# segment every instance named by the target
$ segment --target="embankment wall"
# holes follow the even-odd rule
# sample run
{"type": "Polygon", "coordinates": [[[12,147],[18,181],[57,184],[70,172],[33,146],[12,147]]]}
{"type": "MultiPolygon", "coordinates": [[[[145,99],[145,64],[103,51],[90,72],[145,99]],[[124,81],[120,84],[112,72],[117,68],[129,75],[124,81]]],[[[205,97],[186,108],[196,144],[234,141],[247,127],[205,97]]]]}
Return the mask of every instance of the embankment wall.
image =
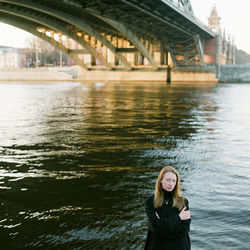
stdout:
{"type": "MultiPolygon", "coordinates": [[[[49,68],[27,69],[4,70],[0,70],[0,80],[5,81],[30,81],[34,80],[45,81],[56,81],[60,80],[65,81],[70,81],[74,80],[81,81],[163,81],[167,82],[167,70],[162,70],[156,71],[144,69],[128,71],[116,70],[112,71],[102,70],[92,70],[88,71],[84,70],[77,66],[69,68],[49,68]]],[[[217,80],[214,73],[210,71],[200,70],[171,70],[171,82],[216,82],[217,80]]]]}
{"type": "MultiPolygon", "coordinates": [[[[111,81],[167,81],[167,70],[161,71],[148,71],[144,70],[126,71],[108,71],[102,70],[84,71],[80,71],[78,79],[89,81],[106,81],[104,80],[111,81]]],[[[171,82],[211,82],[218,81],[216,78],[214,73],[209,71],[193,71],[189,70],[185,71],[175,70],[171,70],[171,82]]]]}
{"type": "Polygon", "coordinates": [[[220,68],[220,72],[219,81],[222,82],[250,82],[250,65],[221,65],[220,68]]]}
{"type": "Polygon", "coordinates": [[[72,80],[72,75],[61,71],[59,69],[53,68],[39,68],[37,69],[34,68],[30,69],[18,69],[0,70],[0,80],[3,81],[33,81],[31,80],[38,81],[53,81],[64,80],[62,81],[72,80]]]}

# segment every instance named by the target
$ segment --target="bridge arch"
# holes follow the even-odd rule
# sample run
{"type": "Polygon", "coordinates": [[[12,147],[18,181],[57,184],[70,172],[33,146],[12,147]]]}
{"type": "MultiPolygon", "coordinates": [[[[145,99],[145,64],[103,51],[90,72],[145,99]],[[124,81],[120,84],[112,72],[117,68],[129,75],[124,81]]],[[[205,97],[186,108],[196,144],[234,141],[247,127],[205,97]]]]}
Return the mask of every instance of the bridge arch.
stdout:
{"type": "Polygon", "coordinates": [[[82,20],[75,16],[70,15],[62,11],[53,9],[47,6],[42,5],[38,3],[35,3],[24,0],[5,0],[2,2],[13,4],[37,11],[56,18],[60,20],[65,21],[73,25],[80,31],[87,33],[91,36],[95,37],[98,40],[114,53],[117,58],[125,65],[127,69],[131,69],[131,66],[123,55],[116,53],[116,49],[109,40],[107,40],[105,36],[103,36],[92,27],[90,23],[86,20],[82,21],[82,20]]]}
{"type": "Polygon", "coordinates": [[[14,16],[10,19],[4,19],[4,17],[0,15],[0,20],[7,24],[14,26],[30,33],[49,43],[57,48],[66,54],[67,54],[80,66],[84,69],[88,70],[88,66],[84,63],[82,59],[81,59],[76,55],[74,54],[73,50],[69,49],[61,43],[57,41],[51,37],[48,36],[43,32],[37,30],[37,24],[28,21],[14,16]]]}
{"type": "MultiPolygon", "coordinates": [[[[64,21],[59,20],[51,16],[43,14],[40,12],[18,6],[19,7],[7,4],[2,4],[0,1],[0,12],[2,12],[10,14],[10,15],[19,17],[21,19],[28,20],[32,22],[34,23],[32,24],[37,24],[37,28],[43,26],[45,30],[46,29],[52,29],[53,31],[61,33],[69,37],[74,40],[79,44],[89,51],[90,55],[91,54],[101,61],[103,65],[105,65],[108,69],[112,69],[112,67],[102,55],[95,50],[97,49],[94,48],[87,42],[76,34],[78,33],[73,31],[75,31],[74,26],[64,21]]],[[[52,43],[52,40],[48,38],[48,42],[52,43]]],[[[33,32],[33,34],[35,33],[37,32],[33,32]]],[[[62,48],[62,46],[59,47],[62,48]]],[[[53,45],[55,44],[54,42],[53,45]]],[[[78,64],[78,59],[77,62],[78,64]]]]}
{"type": "MultiPolygon", "coordinates": [[[[112,69],[112,66],[101,55],[96,52],[95,48],[92,48],[90,44],[80,39],[73,33],[69,31],[65,30],[66,22],[70,25],[75,27],[71,30],[77,29],[78,33],[80,31],[86,33],[100,41],[104,45],[117,57],[126,68],[127,70],[131,70],[132,66],[113,44],[109,40],[94,29],[88,21],[84,20],[84,22],[78,18],[58,10],[52,9],[47,6],[44,6],[38,3],[35,3],[24,0],[4,0],[0,2],[0,12],[3,12],[18,16],[24,19],[27,19],[36,23],[41,27],[41,25],[44,25],[44,30],[47,27],[68,36],[77,42],[88,50],[95,58],[100,60],[108,69],[112,69]],[[6,3],[2,4],[1,2],[6,3]]],[[[12,22],[5,19],[4,22],[20,28],[25,30],[57,47],[59,49],[66,53],[73,59],[81,66],[83,67],[84,63],[80,63],[81,60],[75,56],[72,57],[72,52],[64,46],[50,37],[51,38],[47,38],[46,35],[36,32],[33,24],[33,29],[26,29],[28,27],[20,26],[18,22],[12,22]]],[[[157,66],[152,57],[148,52],[145,47],[137,37],[130,32],[130,37],[133,42],[137,48],[150,62],[155,69],[157,69],[157,66]]],[[[101,17],[98,17],[105,22],[110,24],[114,27],[121,32],[126,29],[123,25],[115,24],[115,22],[110,21],[101,17]]],[[[84,66],[85,70],[89,67],[84,66]]]]}
{"type": "Polygon", "coordinates": [[[41,38],[54,45],[65,52],[70,56],[85,69],[94,69],[93,65],[85,65],[79,54],[88,53],[95,59],[94,64],[97,58],[109,71],[119,67],[130,71],[138,65],[138,57],[142,58],[142,64],[145,60],[148,66],[156,70],[169,64],[168,58],[171,58],[171,62],[175,67],[196,66],[203,66],[203,58],[202,37],[209,37],[214,36],[208,30],[197,22],[193,16],[192,9],[189,0],[174,1],[172,0],[146,0],[143,3],[139,0],[128,1],[126,0],[118,0],[112,3],[112,7],[108,6],[106,0],[77,0],[53,1],[45,0],[41,1],[29,0],[0,0],[0,14],[2,16],[2,21],[23,29],[41,38]],[[76,42],[84,48],[83,50],[72,49],[67,45],[51,36],[45,35],[49,32],[37,32],[38,28],[55,33],[62,34],[76,42]],[[187,20],[186,23],[181,20],[187,20]]]}

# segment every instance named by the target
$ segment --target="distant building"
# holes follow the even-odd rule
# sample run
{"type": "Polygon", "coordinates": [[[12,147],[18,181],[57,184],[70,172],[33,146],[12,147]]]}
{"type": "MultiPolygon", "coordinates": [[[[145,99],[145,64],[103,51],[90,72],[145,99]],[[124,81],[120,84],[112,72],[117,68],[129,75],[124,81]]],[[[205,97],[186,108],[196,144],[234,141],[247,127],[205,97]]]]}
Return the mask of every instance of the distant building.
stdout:
{"type": "Polygon", "coordinates": [[[26,56],[25,49],[13,48],[12,47],[0,46],[0,68],[3,69],[13,69],[22,68],[26,66],[26,56]]]}
{"type": "Polygon", "coordinates": [[[212,31],[216,34],[216,38],[209,39],[205,41],[204,48],[204,60],[206,64],[214,65],[217,64],[235,64],[235,59],[236,47],[234,43],[234,41],[230,36],[226,37],[226,35],[225,30],[222,35],[222,33],[220,25],[220,18],[217,12],[216,6],[214,6],[208,19],[208,27],[212,29],[212,31]]]}
{"type": "Polygon", "coordinates": [[[211,14],[210,12],[210,17],[208,19],[208,27],[209,27],[217,34],[221,34],[220,21],[221,18],[219,16],[217,12],[216,6],[215,5],[212,9],[211,14]]]}

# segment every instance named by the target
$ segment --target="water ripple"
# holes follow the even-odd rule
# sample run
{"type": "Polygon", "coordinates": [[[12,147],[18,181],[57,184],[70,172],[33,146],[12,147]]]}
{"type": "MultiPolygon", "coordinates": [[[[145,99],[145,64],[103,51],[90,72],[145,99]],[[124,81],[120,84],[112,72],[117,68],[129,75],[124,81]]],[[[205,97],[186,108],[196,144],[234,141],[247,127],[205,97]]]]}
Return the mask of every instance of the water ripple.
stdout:
{"type": "Polygon", "coordinates": [[[249,139],[250,113],[249,84],[175,84],[167,85],[163,83],[78,83],[74,82],[32,83],[8,83],[0,82],[0,139],[0,179],[1,213],[0,217],[1,237],[5,239],[1,246],[7,249],[25,248],[58,249],[143,249],[147,228],[144,206],[145,199],[153,193],[156,179],[161,167],[165,165],[174,165],[178,170],[182,178],[183,193],[189,199],[192,217],[191,231],[190,235],[193,249],[209,250],[214,249],[249,249],[249,206],[250,196],[249,139]]]}

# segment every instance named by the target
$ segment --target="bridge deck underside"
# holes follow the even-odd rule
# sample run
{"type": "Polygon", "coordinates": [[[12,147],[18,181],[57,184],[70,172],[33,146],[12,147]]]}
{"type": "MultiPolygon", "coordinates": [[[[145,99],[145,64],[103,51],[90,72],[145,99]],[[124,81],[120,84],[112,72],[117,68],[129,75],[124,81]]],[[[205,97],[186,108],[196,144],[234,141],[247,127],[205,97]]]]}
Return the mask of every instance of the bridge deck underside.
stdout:
{"type": "Polygon", "coordinates": [[[182,10],[177,8],[171,1],[151,0],[87,0],[69,0],[65,1],[37,0],[0,0],[0,21],[13,25],[32,33],[37,36],[52,44],[71,56],[76,62],[86,69],[93,68],[97,60],[108,69],[112,69],[118,66],[124,66],[128,71],[139,64],[146,64],[155,69],[169,64],[169,55],[174,66],[178,67],[187,66],[199,66],[203,65],[201,38],[204,39],[213,37],[212,33],[198,22],[191,13],[186,13],[182,10]],[[55,39],[54,34],[59,33],[75,42],[79,45],[74,48],[61,39],[55,39]],[[89,53],[91,57],[90,64],[84,62],[82,54],[89,53]]]}

